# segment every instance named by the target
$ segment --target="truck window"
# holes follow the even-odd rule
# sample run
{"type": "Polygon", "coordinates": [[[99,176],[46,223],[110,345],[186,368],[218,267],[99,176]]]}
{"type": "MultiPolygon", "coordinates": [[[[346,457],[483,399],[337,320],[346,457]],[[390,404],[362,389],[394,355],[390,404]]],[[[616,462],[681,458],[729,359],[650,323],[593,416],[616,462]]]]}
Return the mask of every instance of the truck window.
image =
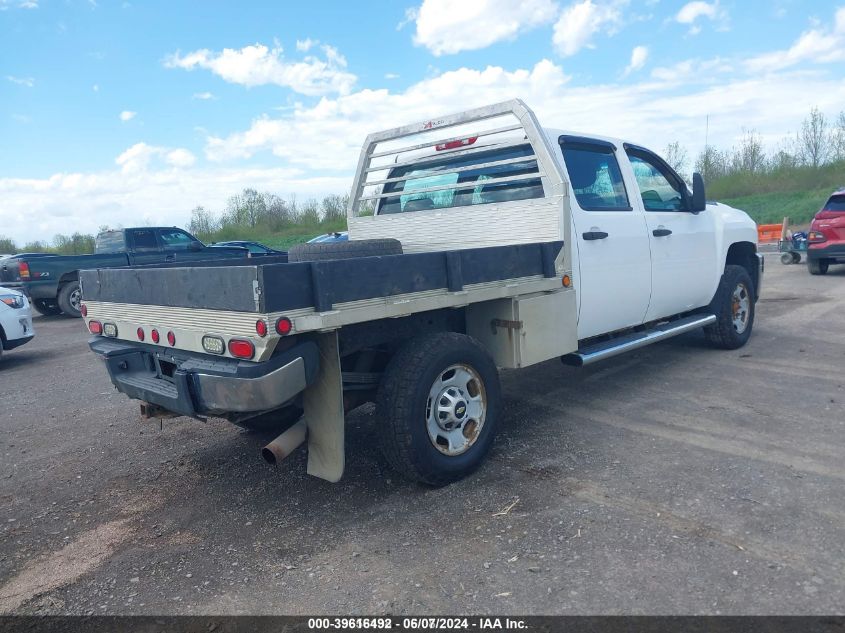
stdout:
{"type": "Polygon", "coordinates": [[[191,242],[198,242],[194,238],[187,233],[178,229],[160,229],[160,235],[165,248],[169,250],[187,250],[191,242]]]}
{"type": "Polygon", "coordinates": [[[124,252],[126,249],[124,232],[121,230],[116,231],[108,231],[100,233],[97,237],[95,243],[95,253],[100,254],[124,252]]]}
{"type": "Polygon", "coordinates": [[[679,183],[674,184],[664,172],[661,165],[656,161],[647,156],[635,154],[628,154],[640,192],[645,210],[650,211],[682,211],[684,202],[679,183]]]}
{"type": "Polygon", "coordinates": [[[132,237],[134,250],[141,251],[158,250],[159,248],[154,229],[139,229],[132,232],[132,237]]]}
{"type": "Polygon", "coordinates": [[[513,147],[474,152],[459,156],[426,157],[417,164],[391,169],[387,178],[404,178],[398,181],[386,184],[382,193],[397,193],[396,197],[383,198],[378,209],[378,214],[386,214],[505,202],[543,197],[544,193],[539,176],[513,182],[486,182],[492,179],[538,173],[537,161],[532,157],[501,165],[482,166],[489,162],[534,156],[530,143],[513,147]],[[431,187],[444,187],[440,190],[417,193],[413,191],[431,187]],[[473,170],[472,165],[480,166],[473,170]]]}
{"type": "Polygon", "coordinates": [[[561,143],[564,160],[572,187],[579,206],[586,211],[632,211],[619,165],[611,145],[580,143],[575,144],[561,143]]]}

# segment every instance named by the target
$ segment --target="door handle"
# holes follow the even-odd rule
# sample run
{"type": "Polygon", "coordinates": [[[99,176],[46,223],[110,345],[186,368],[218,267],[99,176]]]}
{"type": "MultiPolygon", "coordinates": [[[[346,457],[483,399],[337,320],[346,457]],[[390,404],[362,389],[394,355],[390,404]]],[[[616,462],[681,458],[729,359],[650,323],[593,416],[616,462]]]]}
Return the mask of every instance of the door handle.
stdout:
{"type": "Polygon", "coordinates": [[[583,239],[588,241],[591,240],[597,240],[604,239],[608,237],[608,233],[601,231],[590,231],[583,233],[583,239]]]}
{"type": "Polygon", "coordinates": [[[672,234],[672,231],[668,229],[663,228],[659,228],[652,231],[652,233],[655,237],[659,237],[668,236],[672,234]]]}
{"type": "Polygon", "coordinates": [[[165,257],[165,261],[175,261],[175,256],[173,255],[168,255],[165,257]]]}

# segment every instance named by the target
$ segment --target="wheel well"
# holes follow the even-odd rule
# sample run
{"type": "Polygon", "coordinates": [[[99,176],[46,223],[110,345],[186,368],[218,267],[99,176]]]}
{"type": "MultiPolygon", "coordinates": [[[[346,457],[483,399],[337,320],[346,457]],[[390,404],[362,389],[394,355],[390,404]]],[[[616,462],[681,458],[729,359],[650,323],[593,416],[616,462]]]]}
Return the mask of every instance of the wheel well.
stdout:
{"type": "Polygon", "coordinates": [[[755,245],[750,242],[737,242],[730,245],[726,258],[725,265],[736,265],[741,266],[746,269],[754,284],[756,290],[759,286],[759,273],[756,254],[757,250],[755,245]]]}
{"type": "Polygon", "coordinates": [[[0,326],[0,347],[3,347],[7,339],[3,328],[1,324],[0,326]]]}
{"type": "Polygon", "coordinates": [[[77,281],[79,278],[79,271],[71,271],[73,272],[66,273],[61,276],[58,283],[60,288],[63,285],[72,281],[77,281]]]}

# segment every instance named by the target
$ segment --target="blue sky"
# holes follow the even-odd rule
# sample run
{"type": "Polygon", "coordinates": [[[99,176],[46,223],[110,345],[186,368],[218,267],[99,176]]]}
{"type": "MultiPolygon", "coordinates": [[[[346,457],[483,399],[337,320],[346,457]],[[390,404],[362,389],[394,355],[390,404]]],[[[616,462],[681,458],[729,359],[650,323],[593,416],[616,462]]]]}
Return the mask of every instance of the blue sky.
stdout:
{"type": "Polygon", "coordinates": [[[359,147],[367,132],[512,97],[522,97],[549,126],[625,137],[658,150],[677,140],[694,156],[704,143],[705,118],[710,116],[710,142],[728,149],[747,128],[757,130],[771,149],[796,129],[812,105],[832,117],[845,107],[845,2],[812,1],[522,0],[370,2],[167,2],[64,0],[0,0],[0,233],[22,242],[73,230],[94,231],[99,225],[184,224],[196,204],[219,212],[227,197],[248,186],[301,198],[348,191],[359,147]]]}

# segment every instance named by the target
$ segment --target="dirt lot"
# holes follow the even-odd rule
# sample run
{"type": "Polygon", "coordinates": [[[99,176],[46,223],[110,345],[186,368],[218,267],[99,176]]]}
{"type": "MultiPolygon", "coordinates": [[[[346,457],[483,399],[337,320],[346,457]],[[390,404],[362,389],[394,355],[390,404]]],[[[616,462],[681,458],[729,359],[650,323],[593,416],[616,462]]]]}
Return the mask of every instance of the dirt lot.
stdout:
{"type": "Polygon", "coordinates": [[[0,371],[0,612],[37,613],[522,613],[843,613],[845,598],[845,267],[835,267],[827,277],[811,277],[804,266],[783,266],[771,255],[754,335],[748,347],[735,352],[713,351],[696,333],[579,371],[554,362],[503,375],[506,409],[502,430],[487,465],[467,480],[437,491],[403,481],[390,471],[374,446],[378,422],[368,409],[350,416],[346,476],[335,486],[306,476],[302,451],[276,469],[262,462],[258,449],[270,438],[247,433],[218,419],[206,423],[184,419],[140,423],[136,403],[113,391],[101,365],[88,350],[80,321],[38,317],[36,341],[4,357],[0,371]]]}

